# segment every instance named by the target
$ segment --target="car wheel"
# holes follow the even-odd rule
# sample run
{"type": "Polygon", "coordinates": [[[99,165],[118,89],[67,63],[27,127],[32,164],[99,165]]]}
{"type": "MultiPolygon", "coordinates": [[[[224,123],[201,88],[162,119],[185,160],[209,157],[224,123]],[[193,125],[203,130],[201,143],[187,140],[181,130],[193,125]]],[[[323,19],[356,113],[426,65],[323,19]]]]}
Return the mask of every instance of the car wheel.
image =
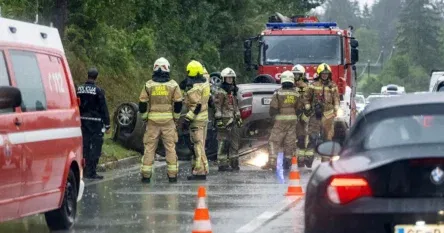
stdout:
{"type": "Polygon", "coordinates": [[[219,72],[214,72],[210,74],[210,79],[209,81],[211,85],[211,90],[213,91],[217,89],[217,87],[219,87],[222,83],[222,79],[219,72]]]}
{"type": "Polygon", "coordinates": [[[253,83],[276,83],[276,81],[272,76],[268,75],[264,74],[266,75],[258,75],[253,81],[253,83]]]}
{"type": "Polygon", "coordinates": [[[47,224],[50,229],[54,231],[59,230],[69,230],[74,224],[76,218],[77,206],[77,194],[78,196],[76,178],[74,172],[70,169],[67,180],[63,199],[61,207],[58,209],[45,213],[45,217],[47,224]]]}
{"type": "Polygon", "coordinates": [[[118,124],[119,128],[129,128],[130,130],[134,129],[134,127],[136,123],[138,110],[138,106],[134,103],[124,103],[119,106],[116,111],[115,116],[115,123],[118,124]]]}

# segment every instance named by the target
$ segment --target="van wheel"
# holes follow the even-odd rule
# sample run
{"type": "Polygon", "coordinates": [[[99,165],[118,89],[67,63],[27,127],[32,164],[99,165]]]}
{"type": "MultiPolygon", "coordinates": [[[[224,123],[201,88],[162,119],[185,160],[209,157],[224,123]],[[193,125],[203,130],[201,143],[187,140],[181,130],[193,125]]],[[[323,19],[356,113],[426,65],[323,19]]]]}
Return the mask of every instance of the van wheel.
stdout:
{"type": "Polygon", "coordinates": [[[78,196],[76,178],[74,172],[70,170],[66,184],[63,201],[61,207],[58,209],[45,213],[45,218],[48,226],[52,231],[63,230],[69,230],[74,224],[76,218],[77,206],[77,194],[78,196]]]}

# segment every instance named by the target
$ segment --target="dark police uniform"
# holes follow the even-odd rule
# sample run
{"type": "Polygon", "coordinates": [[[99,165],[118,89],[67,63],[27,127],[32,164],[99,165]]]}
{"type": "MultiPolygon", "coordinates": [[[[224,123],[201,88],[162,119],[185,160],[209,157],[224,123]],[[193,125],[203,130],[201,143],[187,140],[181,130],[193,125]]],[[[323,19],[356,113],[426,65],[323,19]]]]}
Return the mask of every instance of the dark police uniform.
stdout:
{"type": "Polygon", "coordinates": [[[79,86],[77,90],[77,94],[80,99],[80,111],[82,127],[83,141],[83,156],[86,160],[85,175],[86,178],[97,178],[96,168],[101,154],[104,134],[103,127],[107,130],[110,128],[110,119],[105,97],[104,90],[95,85],[94,81],[88,81],[84,84],[79,86]]]}

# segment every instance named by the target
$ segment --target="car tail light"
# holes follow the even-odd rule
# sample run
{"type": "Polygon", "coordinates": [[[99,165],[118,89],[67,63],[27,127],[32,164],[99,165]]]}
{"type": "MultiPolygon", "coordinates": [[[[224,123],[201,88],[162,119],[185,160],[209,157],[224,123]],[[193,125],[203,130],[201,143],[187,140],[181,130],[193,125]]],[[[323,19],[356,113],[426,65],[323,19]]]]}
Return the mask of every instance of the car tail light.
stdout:
{"type": "Polygon", "coordinates": [[[252,97],[253,95],[253,93],[249,92],[245,93],[243,93],[242,96],[244,98],[248,97],[252,97]]]}
{"type": "Polygon", "coordinates": [[[249,117],[252,113],[252,106],[248,106],[250,107],[247,107],[240,109],[241,117],[243,119],[245,119],[249,117]]]}
{"type": "Polygon", "coordinates": [[[345,204],[362,197],[371,196],[372,192],[370,187],[366,179],[358,176],[354,177],[350,176],[348,177],[334,177],[330,182],[327,188],[327,195],[330,201],[336,204],[345,204]]]}
{"type": "Polygon", "coordinates": [[[423,126],[426,128],[430,127],[433,119],[433,116],[424,116],[423,119],[423,126]]]}
{"type": "Polygon", "coordinates": [[[85,168],[86,166],[86,162],[85,158],[82,158],[81,163],[82,168],[85,168]]]}
{"type": "Polygon", "coordinates": [[[78,106],[82,105],[81,104],[81,100],[82,99],[78,98],[77,99],[78,106]]]}

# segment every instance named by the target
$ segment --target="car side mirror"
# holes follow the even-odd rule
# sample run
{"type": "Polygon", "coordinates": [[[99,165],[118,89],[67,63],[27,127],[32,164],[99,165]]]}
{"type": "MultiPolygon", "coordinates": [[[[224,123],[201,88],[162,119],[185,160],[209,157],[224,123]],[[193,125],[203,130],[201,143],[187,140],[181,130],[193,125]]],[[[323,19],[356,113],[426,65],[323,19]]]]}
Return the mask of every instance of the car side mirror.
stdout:
{"type": "Polygon", "coordinates": [[[324,156],[328,156],[332,157],[333,156],[338,155],[341,150],[342,149],[340,144],[337,142],[331,141],[327,141],[322,143],[316,147],[316,152],[321,155],[324,156]]]}
{"type": "Polygon", "coordinates": [[[351,62],[352,64],[356,64],[359,60],[359,50],[356,48],[351,48],[351,62]]]}
{"type": "Polygon", "coordinates": [[[22,101],[21,93],[19,89],[15,87],[5,86],[0,86],[0,109],[4,109],[13,108],[17,107],[21,105],[22,101]]]}

